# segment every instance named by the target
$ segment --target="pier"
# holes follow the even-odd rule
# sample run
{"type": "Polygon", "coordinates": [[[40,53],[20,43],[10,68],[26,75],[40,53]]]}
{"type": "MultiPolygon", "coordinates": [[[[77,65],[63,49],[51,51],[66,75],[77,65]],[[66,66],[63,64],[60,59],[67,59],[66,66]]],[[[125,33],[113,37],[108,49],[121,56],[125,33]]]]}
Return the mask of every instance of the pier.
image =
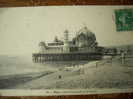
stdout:
{"type": "Polygon", "coordinates": [[[33,62],[38,63],[42,63],[46,61],[68,61],[83,60],[97,60],[102,59],[102,54],[100,53],[64,53],[56,54],[58,53],[47,54],[43,54],[37,53],[39,54],[36,53],[32,55],[33,62]]]}

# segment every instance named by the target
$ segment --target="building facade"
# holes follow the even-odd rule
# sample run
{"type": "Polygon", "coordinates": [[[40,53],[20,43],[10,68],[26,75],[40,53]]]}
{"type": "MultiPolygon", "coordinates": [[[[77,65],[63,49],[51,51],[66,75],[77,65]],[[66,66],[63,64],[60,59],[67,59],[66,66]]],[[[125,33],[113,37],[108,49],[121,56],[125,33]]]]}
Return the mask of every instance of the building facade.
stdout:
{"type": "Polygon", "coordinates": [[[96,50],[97,44],[95,34],[90,31],[89,31],[87,27],[85,27],[81,28],[76,34],[77,34],[70,42],[69,38],[69,34],[68,30],[65,30],[64,33],[64,40],[58,40],[58,39],[56,36],[54,42],[49,43],[41,42],[40,41],[39,46],[40,50],[39,53],[62,53],[77,52],[94,52],[96,50]]]}

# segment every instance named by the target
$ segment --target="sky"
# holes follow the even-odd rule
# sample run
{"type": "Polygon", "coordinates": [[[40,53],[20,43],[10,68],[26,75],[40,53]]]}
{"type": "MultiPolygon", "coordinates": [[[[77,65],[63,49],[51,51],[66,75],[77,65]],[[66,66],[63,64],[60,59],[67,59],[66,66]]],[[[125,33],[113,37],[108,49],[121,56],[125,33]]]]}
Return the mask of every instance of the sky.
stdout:
{"type": "Polygon", "coordinates": [[[71,38],[75,35],[77,31],[85,26],[91,31],[95,33],[97,41],[100,46],[110,46],[128,44],[133,44],[133,31],[117,32],[116,30],[114,12],[115,9],[132,8],[133,8],[132,6],[47,6],[43,7],[30,7],[0,8],[0,54],[18,55],[25,54],[31,54],[38,51],[38,43],[41,41],[53,41],[54,37],[57,36],[61,39],[63,38],[63,31],[67,29],[71,38]]]}

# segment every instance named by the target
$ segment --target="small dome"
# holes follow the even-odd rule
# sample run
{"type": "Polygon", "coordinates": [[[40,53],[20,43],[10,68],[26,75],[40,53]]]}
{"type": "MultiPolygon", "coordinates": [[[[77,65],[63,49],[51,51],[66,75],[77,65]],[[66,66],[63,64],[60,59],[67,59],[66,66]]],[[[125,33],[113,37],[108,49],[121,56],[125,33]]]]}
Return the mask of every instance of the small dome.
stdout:
{"type": "Polygon", "coordinates": [[[41,41],[39,44],[39,46],[46,46],[45,42],[41,41]]]}

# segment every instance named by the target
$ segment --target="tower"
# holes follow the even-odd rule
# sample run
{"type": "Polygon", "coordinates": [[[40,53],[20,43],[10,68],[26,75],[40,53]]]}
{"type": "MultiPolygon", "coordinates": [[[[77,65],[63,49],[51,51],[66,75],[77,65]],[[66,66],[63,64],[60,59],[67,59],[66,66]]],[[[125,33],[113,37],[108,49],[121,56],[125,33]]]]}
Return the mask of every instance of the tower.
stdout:
{"type": "Polygon", "coordinates": [[[68,30],[65,30],[64,33],[64,42],[68,42],[69,40],[69,34],[68,30]]]}
{"type": "Polygon", "coordinates": [[[64,44],[63,49],[65,52],[69,52],[70,51],[69,44],[69,34],[68,30],[65,30],[64,33],[64,44]]]}

